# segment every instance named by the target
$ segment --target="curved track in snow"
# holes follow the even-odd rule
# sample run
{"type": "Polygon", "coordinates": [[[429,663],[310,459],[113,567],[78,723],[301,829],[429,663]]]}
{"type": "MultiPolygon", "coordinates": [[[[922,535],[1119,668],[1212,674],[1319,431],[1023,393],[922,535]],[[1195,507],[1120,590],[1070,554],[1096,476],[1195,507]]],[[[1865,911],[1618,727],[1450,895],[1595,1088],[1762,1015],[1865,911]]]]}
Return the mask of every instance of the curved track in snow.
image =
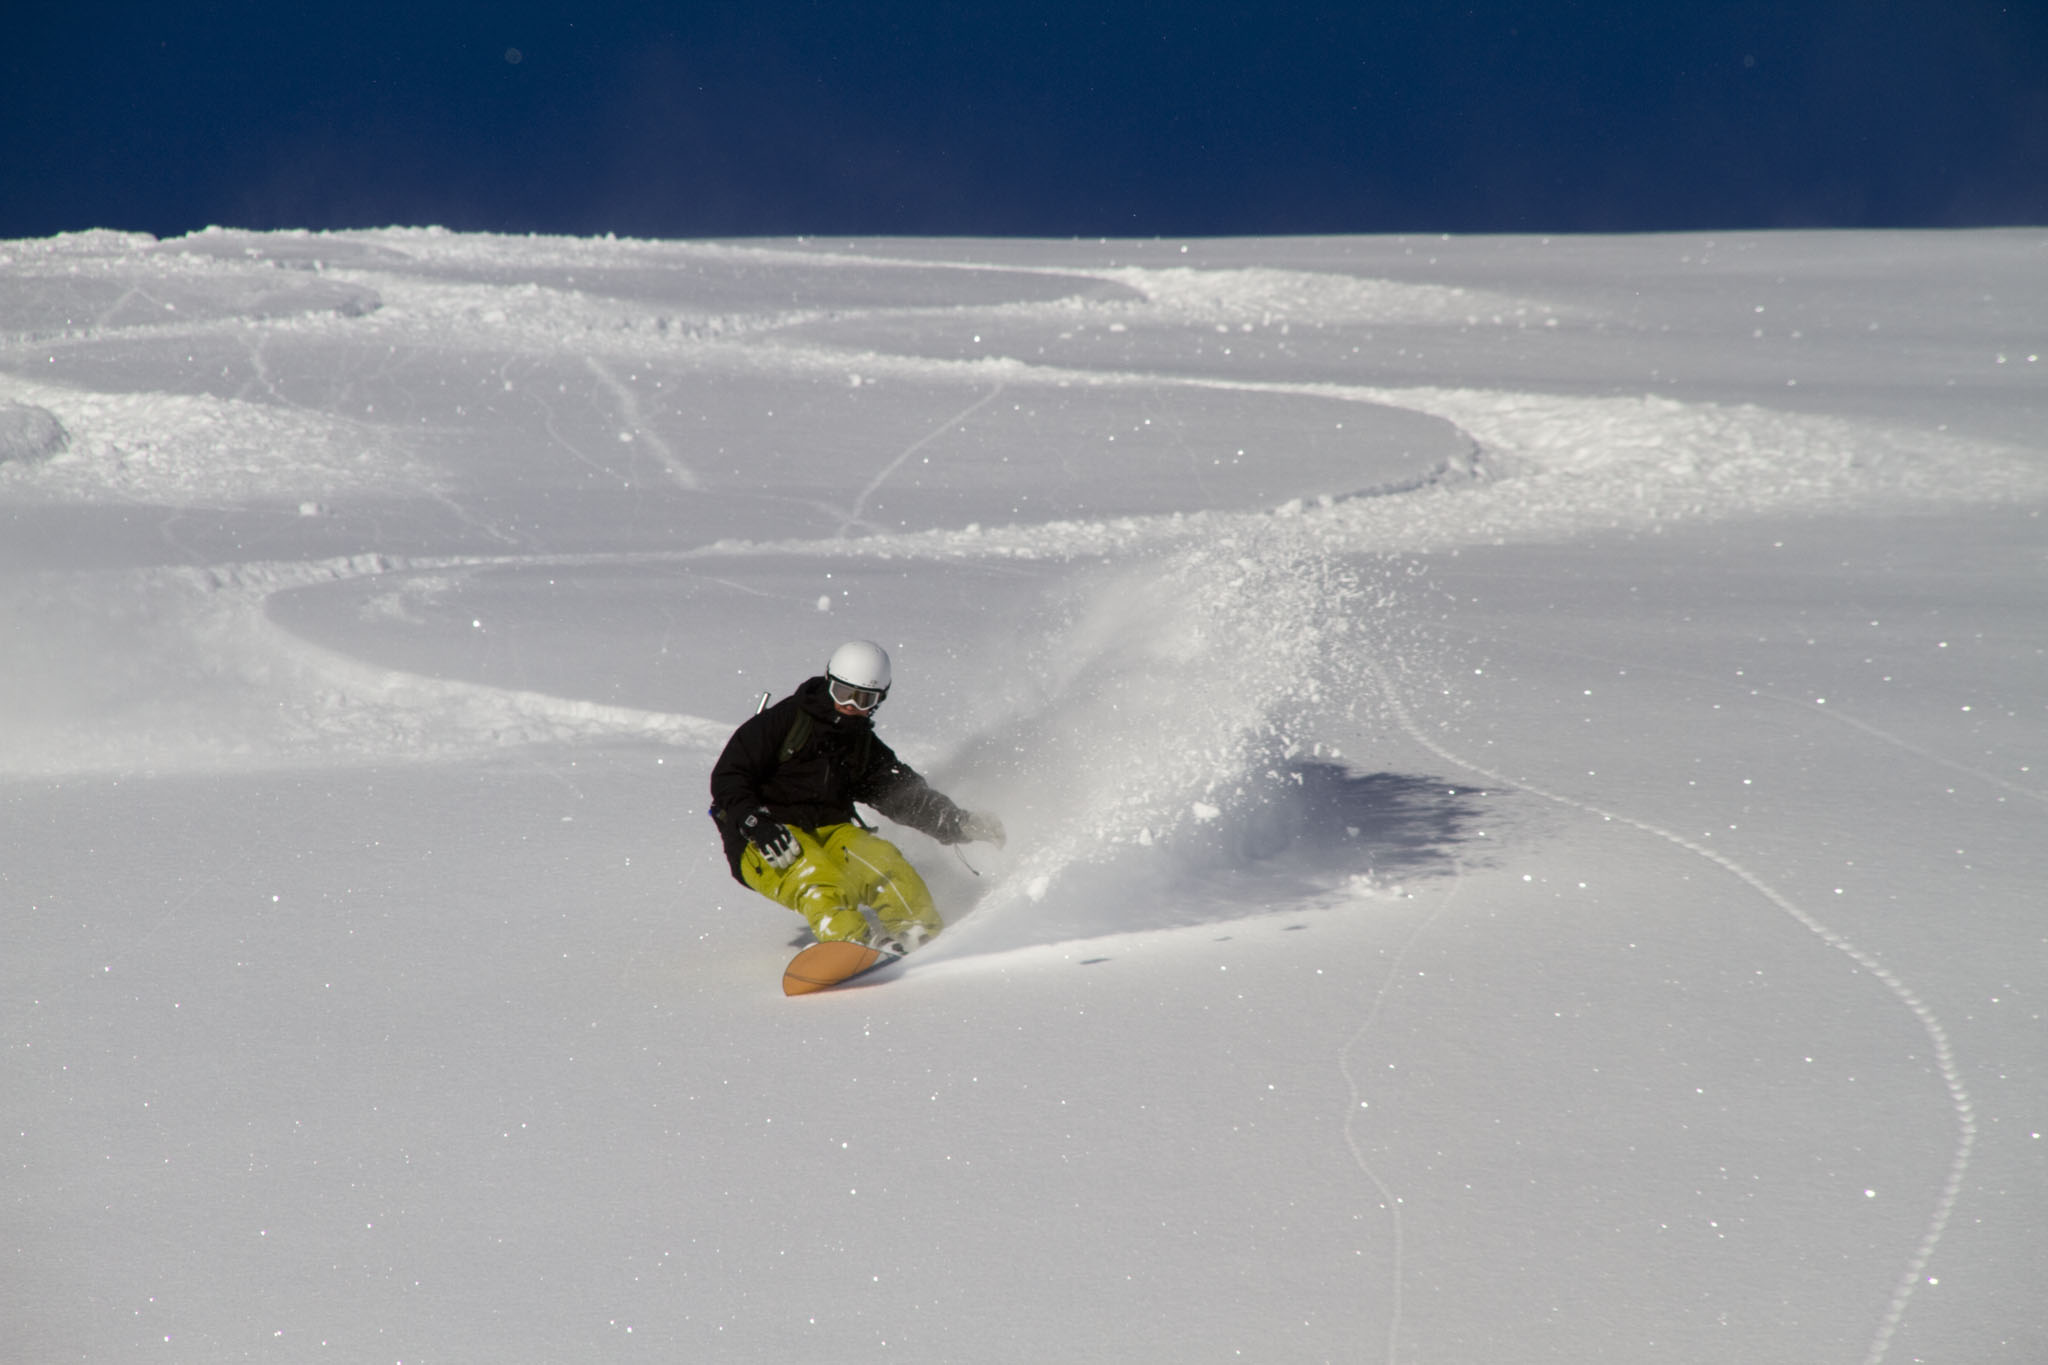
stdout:
{"type": "Polygon", "coordinates": [[[30,413],[0,452],[0,780],[15,940],[5,985],[18,1186],[31,1344],[113,1361],[159,1346],[285,1360],[324,1340],[356,1354],[630,1356],[959,1360],[999,1307],[1017,1359],[1262,1350],[1295,1358],[1927,1358],[2028,1359],[2021,1277],[2042,1245],[2030,1189],[2028,954],[2038,951],[2039,606],[2041,451],[2026,442],[2037,349],[1971,282],[2031,288],[2034,236],[1577,243],[609,243],[392,232],[0,243],[0,412],[30,413]],[[902,679],[883,728],[943,788],[1004,812],[1014,841],[966,866],[904,834],[957,922],[888,984],[793,1011],[768,995],[794,928],[727,881],[702,817],[702,769],[736,719],[856,634],[887,641],[902,679]],[[1730,691],[1722,661],[1769,644],[1775,673],[1730,691]],[[221,1254],[165,1260],[164,1228],[221,1254]],[[1843,1114],[1885,1120],[1837,1154],[1843,1114]],[[1765,521],[1813,544],[1777,557],[1765,521]],[[1936,790],[1917,762],[1973,779],[1936,790]]]}

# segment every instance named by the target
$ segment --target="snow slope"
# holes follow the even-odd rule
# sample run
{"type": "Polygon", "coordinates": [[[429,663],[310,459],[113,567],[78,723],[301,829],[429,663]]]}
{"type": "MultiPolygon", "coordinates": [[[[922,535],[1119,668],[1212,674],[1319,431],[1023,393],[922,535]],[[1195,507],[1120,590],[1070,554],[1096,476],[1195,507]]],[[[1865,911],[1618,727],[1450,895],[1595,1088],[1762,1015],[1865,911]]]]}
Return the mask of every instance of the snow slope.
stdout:
{"type": "Polygon", "coordinates": [[[668,1361],[2038,1362],[2048,1358],[2048,1050],[2044,1050],[2048,650],[2048,232],[1098,242],[563,240],[391,230],[337,234],[82,235],[0,244],[0,1034],[6,1050],[0,1356],[26,1361],[668,1361]],[[955,922],[938,944],[869,987],[791,1002],[774,985],[801,925],[729,881],[703,812],[705,771],[733,724],[860,635],[896,656],[884,733],[946,791],[1004,814],[1011,844],[952,853],[898,829],[955,922]]]}

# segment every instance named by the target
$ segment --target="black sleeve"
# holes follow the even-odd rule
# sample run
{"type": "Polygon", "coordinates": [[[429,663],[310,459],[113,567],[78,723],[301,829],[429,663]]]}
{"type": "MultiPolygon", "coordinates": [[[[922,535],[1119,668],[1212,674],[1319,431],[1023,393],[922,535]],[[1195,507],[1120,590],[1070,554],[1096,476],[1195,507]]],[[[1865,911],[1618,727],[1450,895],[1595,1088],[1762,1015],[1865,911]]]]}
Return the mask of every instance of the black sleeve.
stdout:
{"type": "Polygon", "coordinates": [[[877,737],[855,796],[890,819],[917,829],[945,845],[962,842],[961,827],[967,813],[950,799],[939,792],[877,737]]]}
{"type": "Polygon", "coordinates": [[[749,718],[734,731],[711,772],[710,790],[714,811],[722,817],[728,811],[746,811],[762,803],[761,790],[777,769],[780,746],[789,729],[790,713],[778,705],[749,718]]]}
{"type": "Polygon", "coordinates": [[[773,707],[752,717],[736,729],[712,769],[710,781],[712,804],[710,812],[718,831],[732,878],[745,884],[740,871],[746,842],[739,828],[739,818],[763,803],[761,788],[773,775],[779,762],[779,751],[790,726],[790,713],[782,708],[773,707]]]}

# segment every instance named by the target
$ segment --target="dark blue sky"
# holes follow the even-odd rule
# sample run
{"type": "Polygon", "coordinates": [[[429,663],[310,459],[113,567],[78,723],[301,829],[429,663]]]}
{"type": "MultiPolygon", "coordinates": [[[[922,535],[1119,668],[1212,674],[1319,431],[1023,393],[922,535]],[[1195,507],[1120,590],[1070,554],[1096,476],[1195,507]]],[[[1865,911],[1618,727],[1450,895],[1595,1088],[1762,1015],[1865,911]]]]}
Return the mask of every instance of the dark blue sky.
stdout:
{"type": "Polygon", "coordinates": [[[723,0],[719,3],[263,3],[32,3],[0,48],[0,238],[103,226],[173,235],[210,224],[264,228],[441,224],[450,228],[662,236],[815,233],[1130,235],[1415,231],[1603,231],[1693,228],[2048,224],[2048,0],[1843,0],[1298,3],[723,0]]]}

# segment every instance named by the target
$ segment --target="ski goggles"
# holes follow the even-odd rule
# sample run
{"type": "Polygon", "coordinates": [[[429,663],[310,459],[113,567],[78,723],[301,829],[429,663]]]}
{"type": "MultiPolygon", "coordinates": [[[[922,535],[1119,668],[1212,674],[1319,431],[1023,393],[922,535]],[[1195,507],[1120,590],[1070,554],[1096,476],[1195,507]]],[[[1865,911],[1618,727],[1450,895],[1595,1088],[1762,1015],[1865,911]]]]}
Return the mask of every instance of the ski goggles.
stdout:
{"type": "Polygon", "coordinates": [[[828,694],[835,705],[850,707],[862,713],[872,713],[886,697],[887,689],[863,688],[836,678],[828,678],[828,694]]]}

